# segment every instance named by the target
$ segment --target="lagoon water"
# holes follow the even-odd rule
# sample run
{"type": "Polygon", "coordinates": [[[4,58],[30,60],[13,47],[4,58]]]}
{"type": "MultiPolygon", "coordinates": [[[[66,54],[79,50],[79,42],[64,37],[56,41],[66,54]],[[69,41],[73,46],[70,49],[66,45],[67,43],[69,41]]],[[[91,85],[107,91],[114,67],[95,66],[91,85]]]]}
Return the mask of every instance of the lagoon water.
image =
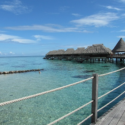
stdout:
{"type": "MultiPolygon", "coordinates": [[[[4,75],[0,75],[0,103],[2,102],[11,100],[38,93],[66,85],[85,79],[92,76],[92,74],[96,73],[101,74],[113,71],[125,66],[113,63],[79,63],[70,61],[50,60],[44,60],[43,57],[0,57],[0,71],[9,71],[35,69],[45,69],[41,73],[37,72],[31,72],[11,74],[4,75]]],[[[6,105],[0,107],[0,125],[45,125],[72,111],[83,105],[91,100],[92,86],[92,80],[70,87],[51,93],[26,100],[6,105]]],[[[99,96],[107,92],[125,81],[125,70],[105,76],[99,78],[99,96]]],[[[57,123],[55,125],[75,125],[80,122],[89,115],[91,114],[91,105],[89,105],[82,109],[57,123]]],[[[125,89],[125,85],[117,90],[99,100],[98,104],[98,108],[101,107],[109,101],[113,99],[125,89]]],[[[100,116],[104,113],[110,108],[118,101],[123,98],[123,96],[100,112],[99,112],[98,116],[100,116]]],[[[90,123],[91,119],[89,119],[82,125],[87,125],[90,123]]]]}

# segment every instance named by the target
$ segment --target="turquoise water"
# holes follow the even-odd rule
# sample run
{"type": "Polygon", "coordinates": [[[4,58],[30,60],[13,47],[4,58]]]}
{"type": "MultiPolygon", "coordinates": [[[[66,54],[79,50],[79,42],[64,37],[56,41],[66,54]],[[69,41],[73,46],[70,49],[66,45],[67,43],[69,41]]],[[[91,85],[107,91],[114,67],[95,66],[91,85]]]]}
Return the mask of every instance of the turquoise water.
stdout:
{"type": "MultiPolygon", "coordinates": [[[[118,69],[124,67],[124,65],[118,65],[110,63],[79,63],[68,61],[48,60],[44,60],[43,57],[8,57],[4,58],[0,58],[0,71],[20,70],[35,69],[45,69],[41,73],[37,72],[17,73],[16,74],[0,75],[0,103],[6,101],[38,93],[59,87],[73,83],[87,78],[92,76],[92,74],[96,73],[101,74],[113,71],[118,69]]],[[[92,80],[58,91],[41,96],[34,98],[11,104],[0,107],[0,125],[45,125],[66,114],[72,111],[86,103],[91,100],[92,86],[92,80]]],[[[125,81],[125,70],[105,76],[99,78],[99,96],[107,92],[125,81]]],[[[56,125],[75,125],[80,122],[91,113],[91,105],[88,106],[66,118],[57,123],[56,125]]],[[[99,100],[98,107],[102,107],[106,103],[117,96],[119,94],[125,89],[125,85],[119,89],[108,95],[99,100]]],[[[105,112],[118,101],[124,97],[122,96],[121,98],[110,105],[98,113],[98,116],[102,115],[105,112]]],[[[82,125],[87,125],[90,123],[90,118],[87,122],[82,125]]]]}

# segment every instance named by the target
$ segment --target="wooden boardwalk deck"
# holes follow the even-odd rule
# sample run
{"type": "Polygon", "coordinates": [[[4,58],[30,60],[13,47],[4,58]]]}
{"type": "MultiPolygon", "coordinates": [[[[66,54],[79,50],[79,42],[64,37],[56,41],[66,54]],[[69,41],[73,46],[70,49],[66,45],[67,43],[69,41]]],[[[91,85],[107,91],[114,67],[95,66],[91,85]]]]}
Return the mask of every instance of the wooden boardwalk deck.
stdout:
{"type": "Polygon", "coordinates": [[[120,102],[110,110],[104,115],[97,120],[99,121],[95,124],[90,124],[93,125],[125,125],[125,99],[120,102]]]}

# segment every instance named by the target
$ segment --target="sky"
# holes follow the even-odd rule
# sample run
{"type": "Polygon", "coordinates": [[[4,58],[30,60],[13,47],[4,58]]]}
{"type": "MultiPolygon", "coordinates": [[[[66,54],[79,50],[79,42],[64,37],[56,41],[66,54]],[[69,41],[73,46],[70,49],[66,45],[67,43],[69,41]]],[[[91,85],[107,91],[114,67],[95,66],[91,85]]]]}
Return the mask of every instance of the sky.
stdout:
{"type": "Polygon", "coordinates": [[[85,47],[90,46],[94,44],[102,44],[108,48],[113,49],[116,44],[119,40],[121,38],[125,39],[125,0],[0,0],[0,56],[40,56],[44,55],[48,52],[54,50],[72,48],[76,49],[80,47],[85,47]]]}

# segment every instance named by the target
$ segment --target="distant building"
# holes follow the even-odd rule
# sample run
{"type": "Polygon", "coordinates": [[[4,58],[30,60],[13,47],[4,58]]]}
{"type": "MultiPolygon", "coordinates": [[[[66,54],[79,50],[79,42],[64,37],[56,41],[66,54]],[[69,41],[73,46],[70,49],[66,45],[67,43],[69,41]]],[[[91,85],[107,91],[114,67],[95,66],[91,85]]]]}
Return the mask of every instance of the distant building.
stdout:
{"type": "Polygon", "coordinates": [[[125,52],[125,43],[123,39],[121,37],[120,39],[112,51],[114,53],[125,52]]]}

